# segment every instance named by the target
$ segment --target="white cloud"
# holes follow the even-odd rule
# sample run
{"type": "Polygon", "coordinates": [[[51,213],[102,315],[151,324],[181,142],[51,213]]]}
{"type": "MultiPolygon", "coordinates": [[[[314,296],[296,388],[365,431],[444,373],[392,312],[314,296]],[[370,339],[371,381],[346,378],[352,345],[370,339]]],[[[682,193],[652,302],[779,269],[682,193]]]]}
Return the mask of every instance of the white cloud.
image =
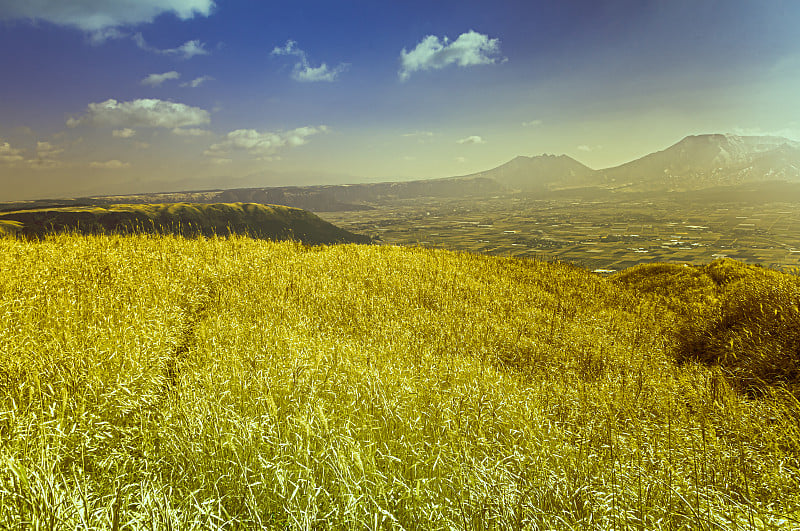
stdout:
{"type": "Polygon", "coordinates": [[[575,149],[585,152],[591,152],[593,151],[602,149],[602,146],[598,145],[596,146],[582,145],[578,145],[575,149]]]}
{"type": "Polygon", "coordinates": [[[70,118],[67,122],[67,127],[75,127],[79,125],[88,125],[122,127],[133,127],[138,126],[172,128],[210,123],[210,117],[209,112],[201,108],[155,99],[139,99],[127,102],[119,102],[113,98],[100,103],[89,103],[87,113],[77,118],[70,118]]]}
{"type": "Polygon", "coordinates": [[[93,31],[90,35],[90,44],[97,46],[103,44],[108,40],[125,38],[130,35],[113,27],[109,27],[93,31]]]}
{"type": "Polygon", "coordinates": [[[275,47],[270,55],[280,55],[295,56],[300,59],[294,66],[291,77],[297,81],[304,82],[316,82],[320,81],[333,82],[343,72],[350,66],[346,63],[342,63],[332,69],[324,62],[318,67],[311,66],[308,60],[306,52],[298,48],[296,42],[292,40],[288,40],[284,47],[275,47]]]}
{"type": "Polygon", "coordinates": [[[242,129],[229,132],[222,142],[211,145],[204,153],[208,157],[217,162],[228,160],[233,152],[244,152],[259,159],[268,160],[272,159],[279,150],[286,147],[294,147],[306,144],[308,137],[317,134],[327,132],[327,127],[323,125],[314,127],[309,126],[297,128],[287,132],[261,132],[251,129],[242,129]]]}
{"type": "Polygon", "coordinates": [[[205,136],[210,134],[210,131],[198,128],[172,128],[172,133],[178,136],[193,136],[191,137],[205,136]]]}
{"type": "Polygon", "coordinates": [[[347,65],[341,64],[330,70],[326,63],[323,62],[319,67],[312,67],[306,64],[302,69],[295,68],[292,74],[294,80],[304,82],[310,82],[323,81],[330,82],[335,81],[339,74],[343,72],[347,69],[347,65]]]}
{"type": "Polygon", "coordinates": [[[101,169],[108,169],[112,170],[129,168],[132,165],[128,162],[123,162],[119,160],[113,159],[106,161],[96,161],[90,162],[89,166],[92,168],[101,169]]]}
{"type": "Polygon", "coordinates": [[[168,80],[175,80],[180,78],[180,74],[175,71],[171,71],[160,74],[150,74],[140,82],[143,85],[153,86],[154,87],[159,86],[168,80]]]}
{"type": "Polygon", "coordinates": [[[24,159],[21,149],[12,148],[8,142],[0,142],[0,163],[11,163],[21,161],[24,159]]]}
{"type": "Polygon", "coordinates": [[[89,32],[93,32],[101,39],[114,35],[107,29],[125,26],[131,26],[151,22],[158,16],[165,13],[171,13],[181,19],[186,20],[197,16],[209,16],[215,5],[213,0],[44,0],[0,0],[0,19],[25,19],[46,21],[58,25],[72,27],[89,32]]]}
{"type": "Polygon", "coordinates": [[[206,75],[193,79],[192,81],[179,84],[182,87],[187,87],[196,88],[200,86],[207,81],[211,81],[216,78],[206,75]]]}
{"type": "Polygon", "coordinates": [[[162,55],[178,55],[185,59],[189,59],[195,56],[202,55],[207,55],[210,53],[205,48],[205,44],[198,40],[194,40],[188,41],[181,45],[175,48],[161,49],[154,47],[148,44],[141,33],[136,33],[132,38],[138,47],[143,50],[162,55]]]}
{"type": "Polygon", "coordinates": [[[481,136],[473,135],[468,137],[457,140],[457,144],[485,144],[486,142],[481,136]]]}
{"type": "Polygon", "coordinates": [[[536,119],[537,120],[526,121],[528,122],[523,122],[522,125],[524,127],[534,127],[542,124],[543,122],[542,120],[536,119]]]}
{"type": "Polygon", "coordinates": [[[437,36],[428,35],[411,51],[407,52],[405,48],[401,51],[400,59],[401,65],[399,76],[401,80],[406,81],[414,71],[438,69],[454,64],[462,67],[497,63],[500,52],[500,39],[491,39],[487,36],[471,30],[460,35],[455,41],[451,42],[446,36],[441,41],[437,36]]]}
{"type": "Polygon", "coordinates": [[[459,163],[464,163],[468,160],[464,157],[460,157],[460,156],[455,158],[455,161],[459,163]]]}
{"type": "Polygon", "coordinates": [[[160,53],[168,55],[180,55],[186,60],[198,55],[208,55],[209,53],[205,48],[205,44],[197,40],[191,40],[176,48],[163,50],[160,53]]]}
{"type": "Polygon", "coordinates": [[[430,131],[415,131],[412,133],[403,133],[402,137],[409,138],[416,138],[418,142],[422,143],[433,138],[433,133],[430,131]]]}
{"type": "Polygon", "coordinates": [[[136,135],[136,131],[130,128],[125,128],[123,129],[117,129],[112,131],[112,136],[116,138],[130,138],[136,135]]]}

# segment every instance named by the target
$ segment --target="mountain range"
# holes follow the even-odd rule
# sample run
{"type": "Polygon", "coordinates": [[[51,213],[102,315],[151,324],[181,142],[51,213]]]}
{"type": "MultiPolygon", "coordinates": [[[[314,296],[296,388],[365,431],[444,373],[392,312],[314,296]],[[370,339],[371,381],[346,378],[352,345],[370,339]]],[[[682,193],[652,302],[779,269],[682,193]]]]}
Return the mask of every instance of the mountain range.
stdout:
{"type": "Polygon", "coordinates": [[[778,182],[800,184],[800,142],[774,136],[742,136],[727,134],[705,134],[686,137],[670,147],[615,167],[595,170],[566,155],[519,156],[496,168],[464,176],[425,180],[341,185],[266,187],[80,198],[64,200],[43,200],[0,204],[0,210],[14,210],[58,206],[184,202],[188,203],[239,202],[284,205],[313,211],[364,210],[379,204],[422,197],[458,198],[463,197],[481,197],[514,192],[535,195],[552,193],[567,194],[593,190],[597,193],[649,193],[690,192],[778,182]]]}
{"type": "Polygon", "coordinates": [[[594,170],[567,156],[542,155],[533,157],[518,157],[499,167],[470,176],[492,179],[507,188],[526,191],[566,189],[580,187],[593,187],[644,192],[689,191],[721,186],[733,186],[748,183],[772,181],[800,182],[800,143],[774,136],[741,136],[726,134],[708,134],[687,137],[664,150],[649,154],[619,166],[598,170],[594,170]]]}

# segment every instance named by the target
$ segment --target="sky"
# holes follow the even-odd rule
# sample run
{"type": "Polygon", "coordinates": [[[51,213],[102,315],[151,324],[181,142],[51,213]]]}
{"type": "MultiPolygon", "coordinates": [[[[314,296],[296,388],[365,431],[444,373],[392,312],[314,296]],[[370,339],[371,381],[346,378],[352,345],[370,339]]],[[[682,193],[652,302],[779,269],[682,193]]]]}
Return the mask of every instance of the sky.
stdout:
{"type": "Polygon", "coordinates": [[[225,188],[389,181],[466,175],[496,167],[519,155],[566,154],[595,169],[614,166],[667,147],[690,134],[717,133],[781,135],[800,141],[800,2],[793,0],[495,0],[351,0],[293,0],[289,2],[242,0],[0,0],[0,201],[225,188]]]}

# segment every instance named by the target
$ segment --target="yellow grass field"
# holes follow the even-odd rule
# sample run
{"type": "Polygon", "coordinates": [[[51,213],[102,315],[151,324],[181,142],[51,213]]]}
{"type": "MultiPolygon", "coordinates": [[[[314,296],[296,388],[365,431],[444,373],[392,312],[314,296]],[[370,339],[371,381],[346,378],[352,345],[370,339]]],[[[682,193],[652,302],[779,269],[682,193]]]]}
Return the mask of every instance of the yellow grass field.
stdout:
{"type": "Polygon", "coordinates": [[[668,290],[633,278],[606,279],[569,265],[421,249],[363,245],[306,246],[293,242],[272,243],[239,237],[186,239],[178,236],[66,235],[31,241],[0,237],[0,528],[7,529],[708,529],[800,529],[800,404],[788,385],[763,385],[757,393],[740,386],[741,363],[729,371],[715,359],[687,357],[683,331],[707,339],[724,319],[693,329],[690,321],[725,298],[701,293],[715,284],[685,276],[688,310],[668,290]]]}

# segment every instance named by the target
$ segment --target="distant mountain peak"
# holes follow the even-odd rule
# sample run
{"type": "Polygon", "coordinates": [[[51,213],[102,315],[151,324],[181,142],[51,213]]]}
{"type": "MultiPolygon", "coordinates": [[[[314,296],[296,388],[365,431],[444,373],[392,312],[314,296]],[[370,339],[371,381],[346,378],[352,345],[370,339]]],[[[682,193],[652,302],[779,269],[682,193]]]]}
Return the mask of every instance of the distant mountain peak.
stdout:
{"type": "Polygon", "coordinates": [[[559,155],[545,153],[537,156],[518,156],[506,163],[493,169],[478,173],[471,176],[490,178],[509,189],[529,190],[534,189],[549,189],[555,186],[560,187],[584,186],[594,171],[571,157],[563,154],[559,155]]]}
{"type": "Polygon", "coordinates": [[[616,167],[600,170],[606,180],[625,184],[632,190],[688,190],[753,182],[781,180],[800,181],[800,143],[778,136],[747,136],[715,133],[711,134],[690,135],[665,149],[616,167]]]}

